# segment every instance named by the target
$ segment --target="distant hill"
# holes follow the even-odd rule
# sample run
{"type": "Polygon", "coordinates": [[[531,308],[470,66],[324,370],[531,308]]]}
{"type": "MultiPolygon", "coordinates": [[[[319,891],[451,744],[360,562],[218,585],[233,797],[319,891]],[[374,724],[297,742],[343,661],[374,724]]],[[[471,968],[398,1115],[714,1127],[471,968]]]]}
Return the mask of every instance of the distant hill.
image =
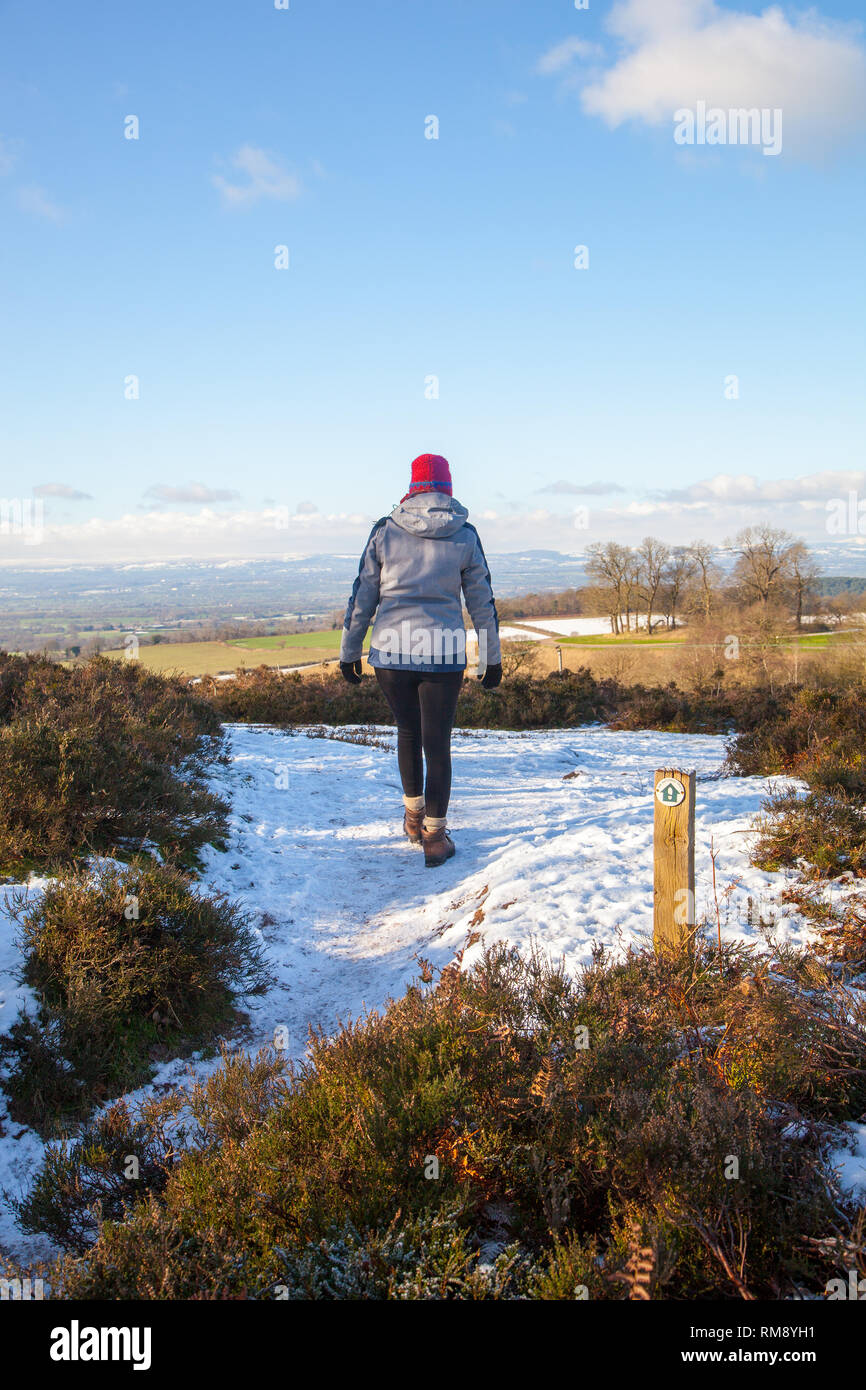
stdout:
{"type": "MultiPolygon", "coordinates": [[[[22,567],[0,566],[0,646],[16,649],[59,631],[74,629],[85,639],[93,630],[129,631],[141,626],[174,625],[203,620],[216,623],[240,619],[293,620],[300,614],[325,618],[345,603],[357,571],[358,558],[353,554],[316,554],[242,560],[198,560],[85,566],[35,563],[22,567]]],[[[561,592],[587,583],[583,554],[540,549],[487,554],[497,596],[506,600],[530,593],[561,592]]],[[[866,590],[866,547],[853,542],[811,547],[824,576],[820,588],[826,596],[866,590]]],[[[733,555],[720,547],[716,557],[724,570],[730,567],[733,555]]]]}
{"type": "Polygon", "coordinates": [[[820,594],[826,597],[833,597],[841,594],[866,592],[866,576],[823,575],[819,581],[818,587],[820,594]]]}

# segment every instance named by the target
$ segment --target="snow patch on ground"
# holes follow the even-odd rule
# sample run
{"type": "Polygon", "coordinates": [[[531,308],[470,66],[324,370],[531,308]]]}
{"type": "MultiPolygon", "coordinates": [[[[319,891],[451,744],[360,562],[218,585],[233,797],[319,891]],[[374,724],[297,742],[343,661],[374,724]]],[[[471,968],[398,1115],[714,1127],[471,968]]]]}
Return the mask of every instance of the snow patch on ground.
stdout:
{"type": "MultiPolygon", "coordinates": [[[[499,628],[500,639],[504,641],[545,641],[555,634],[508,625],[504,625],[499,628]]],[[[472,649],[478,645],[478,637],[474,631],[467,630],[466,637],[466,643],[467,651],[472,649]]]]}
{"type": "MultiPolygon", "coordinates": [[[[611,628],[609,618],[599,617],[547,618],[542,617],[517,620],[554,635],[565,636],[611,636],[611,628]]],[[[632,620],[636,628],[646,628],[646,615],[632,614],[632,620]]],[[[661,624],[664,620],[661,615],[653,614],[653,624],[661,624]]],[[[524,636],[532,635],[524,632],[524,636]]],[[[542,640],[540,632],[537,636],[542,640]]]]}
{"type": "Polygon", "coordinates": [[[840,1147],[831,1152],[829,1159],[831,1166],[835,1168],[840,1187],[851,1196],[861,1201],[866,1201],[866,1124],[858,1123],[851,1123],[844,1126],[849,1136],[850,1147],[840,1147]]]}
{"type": "MultiPolygon", "coordinates": [[[[258,726],[231,725],[232,760],[212,781],[232,802],[230,849],[208,852],[203,884],[237,899],[258,925],[277,982],[267,995],[245,1002],[250,1028],[232,1044],[256,1050],[285,1028],[291,1056],[303,1055],[310,1026],[328,1031],[401,993],[418,972],[418,955],[442,968],[476,931],[481,936],[464,958],[468,965],[487,944],[503,938],[526,950],[536,944],[574,969],[589,960],[594,943],[646,942],[652,935],[653,772],[657,766],[697,770],[697,912],[714,918],[710,845],[716,847],[718,891],[737,884],[721,903],[723,933],[729,938],[756,939],[759,917],[776,914],[776,930],[786,940],[805,941],[809,930],[777,899],[785,878],[753,869],[748,862],[749,826],[769,786],[765,779],[721,777],[725,748],[722,737],[608,730],[603,727],[524,733],[466,731],[455,734],[451,823],[459,853],[435,871],[400,834],[402,807],[393,728],[376,730],[377,745],[347,742],[353,731],[338,728],[331,739],[258,726]]],[[[23,1193],[42,1159],[43,1142],[0,1109],[0,1189],[23,1193]]],[[[20,962],[5,904],[12,889],[0,889],[0,1032],[12,1025],[21,1002],[32,1008],[35,1000],[15,981],[20,962]]],[[[209,1073],[220,1061],[193,1057],[161,1064],[149,1085],[132,1097],[209,1073]]],[[[6,1206],[0,1206],[0,1247],[21,1261],[48,1253],[45,1242],[20,1235],[6,1206]]],[[[39,892],[45,880],[32,880],[28,891],[39,892]]]]}

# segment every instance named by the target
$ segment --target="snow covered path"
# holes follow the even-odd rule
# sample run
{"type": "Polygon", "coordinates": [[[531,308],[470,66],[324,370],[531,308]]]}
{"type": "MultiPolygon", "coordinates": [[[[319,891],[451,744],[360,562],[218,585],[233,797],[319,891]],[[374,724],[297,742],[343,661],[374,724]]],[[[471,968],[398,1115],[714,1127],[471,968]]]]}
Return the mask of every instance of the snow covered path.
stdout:
{"type": "MultiPolygon", "coordinates": [[[[711,836],[716,847],[719,895],[735,880],[740,884],[722,903],[723,927],[727,936],[758,937],[755,921],[775,908],[779,934],[806,940],[807,929],[777,901],[785,879],[748,866],[748,826],[768,787],[764,779],[719,778],[725,749],[722,737],[612,731],[601,727],[534,733],[469,732],[455,735],[451,821],[459,853],[440,869],[426,870],[421,852],[401,835],[402,804],[392,728],[377,731],[380,747],[348,742],[352,730],[333,730],[334,739],[253,726],[231,726],[232,762],[213,781],[232,800],[230,849],[208,852],[203,883],[238,900],[261,929],[277,984],[264,996],[246,1002],[250,1025],[231,1044],[257,1050],[283,1029],[289,1055],[303,1056],[310,1025],[328,1030],[400,994],[418,971],[417,955],[441,968],[466,942],[469,931],[482,934],[464,961],[502,937],[526,950],[534,943],[575,967],[588,960],[594,943],[650,939],[652,928],[652,773],[659,766],[697,770],[697,911],[703,915],[712,905],[711,836]]],[[[40,1137],[11,1122],[0,1098],[0,1189],[23,1192],[42,1159],[40,1137]]],[[[17,984],[18,956],[0,888],[0,1031],[9,1030],[21,1001],[34,1008],[30,992],[17,984]]],[[[162,1064],[143,1093],[213,1071],[219,1059],[192,1058],[162,1064]]],[[[20,1236],[5,1205],[0,1204],[0,1248],[22,1260],[49,1252],[45,1241],[20,1236]]],[[[29,890],[38,893],[44,880],[31,880],[29,890]]]]}
{"type": "MultiPolygon", "coordinates": [[[[343,741],[352,730],[335,730],[334,740],[237,725],[231,731],[234,761],[225,774],[225,791],[232,796],[234,835],[229,855],[211,854],[204,879],[266,919],[262,928],[280,985],[249,1008],[253,1032],[261,1039],[283,1024],[292,1054],[302,1054],[309,1024],[325,1028],[401,992],[417,970],[416,953],[444,966],[472,930],[483,934],[473,951],[500,937],[527,948],[534,942],[574,967],[588,960],[595,941],[647,940],[652,930],[652,774],[656,767],[679,765],[697,770],[697,913],[712,910],[711,836],[716,847],[719,894],[734,880],[741,884],[723,904],[723,921],[728,935],[755,936],[757,918],[782,887],[782,878],[749,867],[746,850],[749,823],[768,787],[764,779],[719,778],[725,741],[718,737],[586,729],[533,733],[469,732],[455,736],[451,821],[459,854],[440,869],[426,870],[421,852],[400,835],[402,807],[392,729],[377,731],[386,749],[343,741]]],[[[794,938],[806,935],[799,921],[775,904],[779,931],[794,938]]]]}

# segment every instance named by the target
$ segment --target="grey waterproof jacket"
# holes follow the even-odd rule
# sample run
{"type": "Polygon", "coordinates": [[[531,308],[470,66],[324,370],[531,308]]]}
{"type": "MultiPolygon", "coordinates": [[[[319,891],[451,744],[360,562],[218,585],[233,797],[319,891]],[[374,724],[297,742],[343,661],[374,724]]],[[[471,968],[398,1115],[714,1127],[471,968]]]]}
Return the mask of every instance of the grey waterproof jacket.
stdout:
{"type": "Polygon", "coordinates": [[[374,525],[367,542],[345,614],[340,654],[341,662],[358,661],[370,621],[376,612],[369,659],[372,666],[427,672],[461,670],[467,665],[461,591],[479,639],[479,667],[500,662],[499,623],[485,555],[476,530],[467,522],[468,510],[447,494],[426,491],[409,497],[374,525]]]}

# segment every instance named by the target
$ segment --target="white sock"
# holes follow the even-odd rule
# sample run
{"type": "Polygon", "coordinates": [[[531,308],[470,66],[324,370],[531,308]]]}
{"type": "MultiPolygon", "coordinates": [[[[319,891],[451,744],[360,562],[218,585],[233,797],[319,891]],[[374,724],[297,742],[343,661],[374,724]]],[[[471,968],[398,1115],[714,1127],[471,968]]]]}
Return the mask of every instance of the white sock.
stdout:
{"type": "Polygon", "coordinates": [[[404,795],[403,798],[405,808],[410,811],[422,811],[425,807],[425,800],[424,796],[411,797],[404,795]]]}
{"type": "Polygon", "coordinates": [[[425,816],[423,826],[424,830],[431,832],[446,827],[447,817],[435,817],[425,816]]]}

